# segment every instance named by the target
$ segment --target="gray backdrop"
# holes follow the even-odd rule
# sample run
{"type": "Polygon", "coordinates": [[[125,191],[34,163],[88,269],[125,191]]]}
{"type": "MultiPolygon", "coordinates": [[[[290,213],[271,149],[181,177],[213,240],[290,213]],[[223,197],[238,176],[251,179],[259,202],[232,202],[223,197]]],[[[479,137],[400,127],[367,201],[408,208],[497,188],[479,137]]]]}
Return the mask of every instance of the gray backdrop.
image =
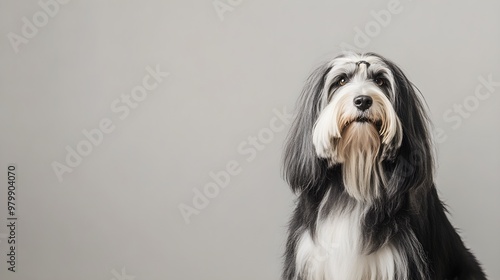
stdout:
{"type": "Polygon", "coordinates": [[[0,110],[1,114],[0,229],[0,279],[137,279],[279,279],[288,218],[295,199],[280,176],[280,159],[291,112],[307,74],[324,60],[346,48],[377,52],[397,62],[425,95],[435,127],[438,155],[437,184],[442,198],[449,206],[453,223],[484,265],[491,279],[500,279],[499,213],[500,129],[500,36],[499,1],[314,1],[215,0],[197,1],[133,1],[33,0],[0,2],[0,110]],[[15,213],[8,214],[8,167],[15,163],[15,213]],[[12,257],[9,240],[15,240],[15,263],[6,263],[12,257]],[[10,232],[8,217],[16,218],[14,231],[10,232]]]}

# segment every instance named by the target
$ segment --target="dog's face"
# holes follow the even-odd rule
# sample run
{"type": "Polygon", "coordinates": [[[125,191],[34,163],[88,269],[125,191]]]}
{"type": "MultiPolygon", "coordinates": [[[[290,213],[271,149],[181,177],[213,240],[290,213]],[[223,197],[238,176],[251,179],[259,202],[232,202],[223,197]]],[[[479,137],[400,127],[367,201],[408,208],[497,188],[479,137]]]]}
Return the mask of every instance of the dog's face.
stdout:
{"type": "Polygon", "coordinates": [[[396,96],[394,75],[388,65],[379,56],[369,55],[348,54],[336,58],[330,62],[328,70],[324,78],[324,84],[320,95],[319,114],[313,129],[313,143],[318,157],[327,159],[330,164],[343,163],[355,153],[364,153],[376,157],[381,150],[383,158],[391,157],[401,144],[402,136],[401,123],[393,106],[396,96]]]}
{"type": "Polygon", "coordinates": [[[339,177],[331,172],[341,170],[341,178],[348,192],[355,198],[365,200],[379,195],[381,189],[390,190],[390,186],[416,184],[431,184],[433,164],[427,117],[421,98],[411,82],[406,77],[398,66],[381,56],[373,54],[344,53],[316,69],[309,78],[298,101],[298,112],[290,131],[285,149],[284,170],[286,178],[294,191],[312,190],[327,181],[339,177]],[[419,159],[418,163],[407,164],[416,155],[419,159]]]}

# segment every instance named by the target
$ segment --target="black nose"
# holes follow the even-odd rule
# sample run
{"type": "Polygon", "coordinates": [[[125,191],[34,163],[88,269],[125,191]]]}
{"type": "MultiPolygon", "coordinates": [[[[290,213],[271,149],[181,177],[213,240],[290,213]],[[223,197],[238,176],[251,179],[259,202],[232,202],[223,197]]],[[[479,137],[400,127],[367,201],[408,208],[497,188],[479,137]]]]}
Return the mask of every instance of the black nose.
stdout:
{"type": "Polygon", "coordinates": [[[363,95],[361,95],[354,98],[354,105],[360,110],[364,111],[371,107],[371,106],[373,102],[372,98],[369,96],[363,95]]]}

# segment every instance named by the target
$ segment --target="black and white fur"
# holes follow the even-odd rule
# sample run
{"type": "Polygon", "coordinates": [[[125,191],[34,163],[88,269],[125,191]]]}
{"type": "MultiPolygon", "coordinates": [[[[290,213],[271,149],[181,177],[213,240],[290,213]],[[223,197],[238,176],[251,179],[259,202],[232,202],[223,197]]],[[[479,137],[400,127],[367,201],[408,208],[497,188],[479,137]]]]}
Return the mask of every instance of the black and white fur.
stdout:
{"type": "Polygon", "coordinates": [[[298,112],[288,137],[284,158],[284,171],[286,179],[298,197],[297,205],[289,226],[289,236],[287,241],[283,276],[284,280],[412,280],[416,279],[435,280],[450,279],[478,280],[487,278],[475,257],[466,247],[446,216],[446,210],[436,191],[433,178],[433,158],[427,118],[422,100],[412,84],[395,64],[376,54],[344,53],[318,68],[309,78],[298,103],[298,112]]]}

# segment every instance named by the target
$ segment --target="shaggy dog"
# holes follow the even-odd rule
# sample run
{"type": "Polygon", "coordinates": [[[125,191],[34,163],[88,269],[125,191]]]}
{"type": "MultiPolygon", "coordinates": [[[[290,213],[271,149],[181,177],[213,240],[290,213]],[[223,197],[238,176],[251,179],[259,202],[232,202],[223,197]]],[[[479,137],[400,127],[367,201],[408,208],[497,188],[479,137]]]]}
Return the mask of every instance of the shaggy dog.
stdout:
{"type": "Polygon", "coordinates": [[[433,178],[433,157],[426,112],[417,90],[395,64],[377,54],[344,53],[318,68],[309,78],[298,103],[298,112],[287,140],[284,158],[284,177],[298,197],[298,202],[289,226],[289,235],[286,248],[283,280],[438,280],[447,279],[480,280],[486,278],[477,260],[464,244],[447,217],[445,207],[438,197],[433,178]]]}

